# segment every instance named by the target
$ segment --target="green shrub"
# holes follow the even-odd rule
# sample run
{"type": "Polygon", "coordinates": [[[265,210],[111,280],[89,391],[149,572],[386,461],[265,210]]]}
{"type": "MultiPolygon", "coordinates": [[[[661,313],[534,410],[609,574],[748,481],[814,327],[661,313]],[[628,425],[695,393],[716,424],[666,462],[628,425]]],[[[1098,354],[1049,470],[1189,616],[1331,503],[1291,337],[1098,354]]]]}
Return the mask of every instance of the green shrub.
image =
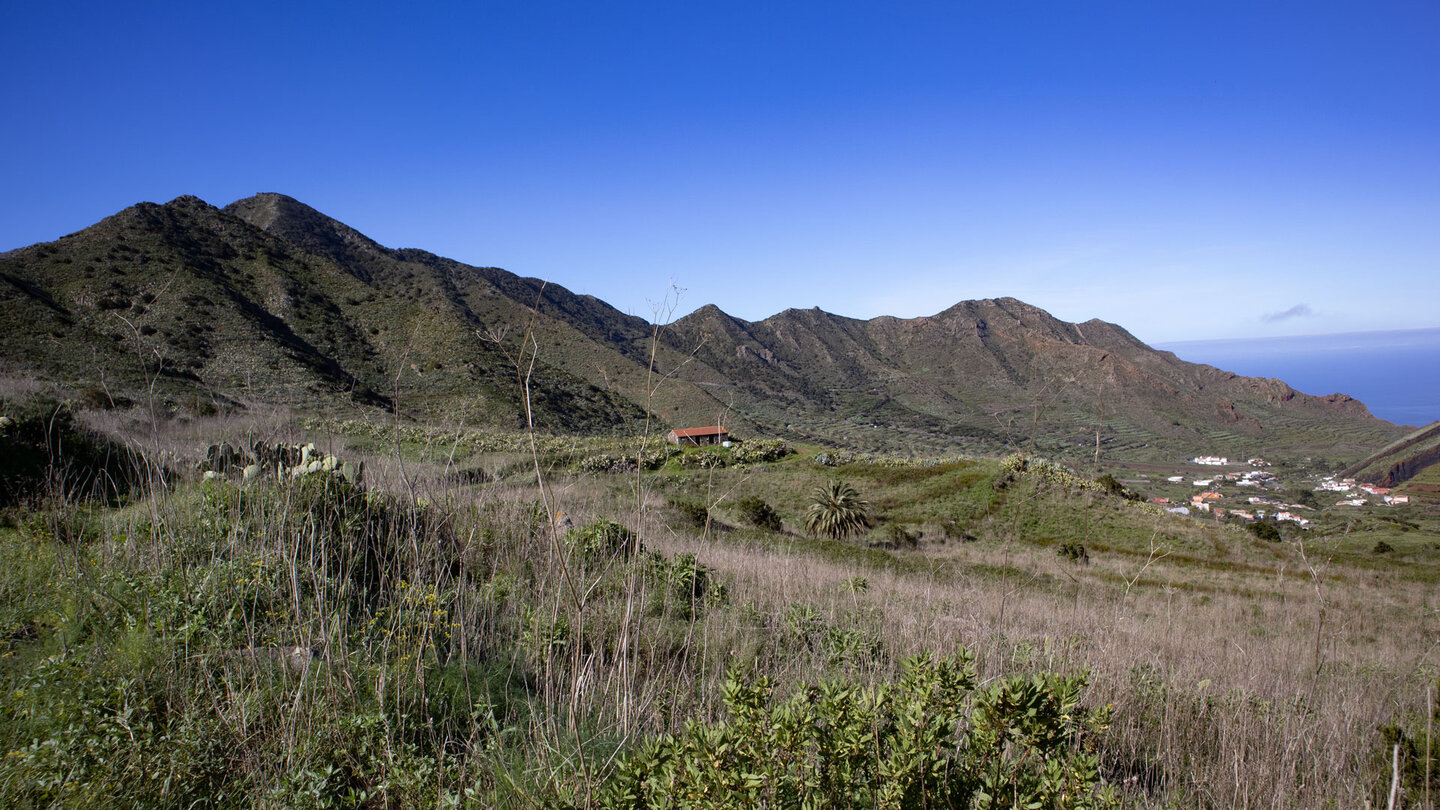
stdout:
{"type": "Polygon", "coordinates": [[[748,525],[777,533],[783,531],[783,522],[770,504],[763,499],[755,496],[749,496],[736,502],[735,506],[742,520],[748,525]]]}
{"type": "Polygon", "coordinates": [[[1091,712],[1079,703],[1084,677],[1013,677],[977,691],[973,658],[964,651],[950,658],[918,657],[907,661],[899,681],[873,688],[835,681],[808,688],[779,702],[767,677],[746,682],[731,676],[723,690],[729,719],[715,723],[690,722],[682,732],[647,742],[625,759],[598,799],[603,808],[713,807],[718,808],[789,807],[990,807],[1111,808],[1119,805],[1112,791],[1102,785],[1092,741],[1106,727],[1107,711],[1091,712]]]}
{"type": "MultiPolygon", "coordinates": [[[[1440,726],[1440,701],[1431,701],[1429,718],[1411,715],[1400,722],[1380,726],[1380,744],[1374,754],[1376,779],[1375,806],[1383,805],[1393,778],[1393,763],[1394,749],[1399,746],[1400,776],[1400,803],[1395,806],[1417,806],[1426,794],[1440,795],[1440,735],[1432,730],[1440,726]]],[[[1440,681],[1435,688],[1440,692],[1440,681]]]]}
{"type": "Polygon", "coordinates": [[[669,460],[682,453],[681,447],[662,442],[641,453],[639,457],[640,464],[646,469],[651,470],[659,469],[669,460]]]}
{"type": "Polygon", "coordinates": [[[645,552],[645,575],[655,587],[649,591],[656,600],[652,605],[652,613],[662,613],[669,598],[670,603],[678,606],[678,615],[688,620],[697,617],[707,605],[723,604],[728,602],[729,590],[727,585],[717,580],[713,569],[700,562],[694,553],[681,553],[668,560],[661,553],[645,552]]]}
{"type": "Polygon", "coordinates": [[[155,679],[111,659],[98,666],[95,658],[83,654],[61,655],[44,658],[31,672],[19,678],[19,688],[0,697],[0,713],[25,742],[8,753],[0,765],[0,800],[13,807],[196,806],[223,794],[232,775],[227,754],[235,740],[205,711],[173,703],[155,679]]]}
{"type": "Polygon", "coordinates": [[[819,611],[814,606],[804,603],[791,603],[785,611],[785,629],[790,636],[807,639],[818,636],[825,628],[825,622],[819,611]]]}
{"type": "Polygon", "coordinates": [[[604,472],[615,473],[635,472],[636,468],[635,458],[611,453],[601,453],[584,457],[575,465],[582,472],[600,473],[604,472]]]}
{"type": "Polygon", "coordinates": [[[734,460],[738,463],[746,464],[763,463],[776,461],[793,453],[793,449],[785,441],[778,439],[759,439],[736,444],[731,449],[734,460]]]}
{"type": "Polygon", "coordinates": [[[1105,492],[1112,495],[1132,500],[1138,499],[1140,496],[1128,490],[1110,473],[1105,473],[1095,479],[1095,483],[1105,492]]]}
{"type": "Polygon", "coordinates": [[[1248,524],[1247,529],[1252,535],[1258,539],[1274,542],[1279,542],[1282,538],[1279,528],[1272,523],[1260,521],[1248,524]]]}
{"type": "Polygon", "coordinates": [[[681,466],[686,468],[715,469],[728,467],[732,460],[731,451],[719,446],[704,446],[683,451],[678,460],[681,466]]]}
{"type": "Polygon", "coordinates": [[[913,532],[903,525],[896,523],[886,523],[870,533],[865,539],[870,546],[889,549],[913,548],[917,545],[921,535],[917,532],[913,532]]]}
{"type": "Polygon", "coordinates": [[[112,502],[132,491],[146,476],[145,460],[137,453],[93,433],[77,424],[70,406],[62,404],[38,402],[6,415],[0,429],[0,507],[38,501],[50,497],[69,499],[97,496],[112,502]]]}
{"type": "Polygon", "coordinates": [[[954,519],[947,519],[941,522],[941,529],[946,539],[957,539],[963,542],[975,542],[978,538],[964,529],[965,523],[954,519]]]}
{"type": "Polygon", "coordinates": [[[875,627],[864,625],[858,621],[846,624],[829,626],[824,629],[820,636],[820,646],[830,666],[863,666],[886,660],[887,656],[884,642],[875,627]]]}
{"type": "Polygon", "coordinates": [[[561,655],[572,639],[569,620],[563,612],[552,613],[544,609],[534,609],[527,605],[522,605],[520,609],[520,645],[527,658],[527,662],[536,669],[541,669],[551,657],[561,655]]]}
{"type": "MultiPolygon", "coordinates": [[[[345,578],[359,587],[372,607],[384,598],[386,589],[393,587],[395,573],[402,569],[401,558],[407,537],[438,532],[425,510],[407,508],[336,475],[305,475],[291,481],[283,491],[286,509],[282,526],[296,533],[298,553],[308,556],[309,568],[345,578]]],[[[270,519],[263,511],[262,497],[248,499],[253,522],[260,523],[270,519]]]]}
{"type": "Polygon", "coordinates": [[[681,453],[681,448],[665,443],[658,443],[641,452],[638,446],[628,451],[620,451],[596,453],[581,458],[575,465],[578,470],[585,472],[633,473],[639,468],[650,470],[659,469],[670,459],[681,453]]]}
{"type": "Polygon", "coordinates": [[[587,560],[593,562],[618,557],[627,557],[638,550],[634,534],[625,526],[616,522],[604,519],[600,519],[577,529],[572,529],[567,536],[568,543],[587,560]]]}
{"type": "Polygon", "coordinates": [[[694,501],[678,499],[670,500],[670,505],[677,513],[687,526],[704,529],[709,523],[710,515],[709,509],[703,504],[694,501]]]}

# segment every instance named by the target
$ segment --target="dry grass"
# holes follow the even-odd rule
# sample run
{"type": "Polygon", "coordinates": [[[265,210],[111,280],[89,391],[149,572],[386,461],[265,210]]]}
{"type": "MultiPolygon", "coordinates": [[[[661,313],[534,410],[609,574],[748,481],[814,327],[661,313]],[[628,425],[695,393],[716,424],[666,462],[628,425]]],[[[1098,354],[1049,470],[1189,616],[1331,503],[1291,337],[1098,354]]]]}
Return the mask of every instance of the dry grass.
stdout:
{"type": "MultiPolygon", "coordinates": [[[[1312,545],[1306,556],[1322,557],[1313,576],[1293,547],[1282,549],[1237,537],[1232,565],[1200,565],[1180,551],[1157,544],[1153,556],[1104,555],[1090,566],[1070,565],[1049,549],[1020,542],[1009,544],[951,544],[908,553],[930,567],[912,574],[830,562],[802,552],[778,552],[762,540],[676,531],[651,517],[647,542],[668,554],[690,552],[731,579],[733,598],[771,621],[769,627],[706,626],[705,638],[734,639],[769,629],[794,604],[812,605],[832,625],[858,615],[875,629],[893,661],[919,652],[967,647],[978,653],[984,677],[1040,670],[1089,671],[1095,704],[1114,704],[1117,719],[1105,746],[1110,773],[1141,804],[1219,807],[1363,806],[1384,776],[1375,762],[1380,726],[1423,710],[1435,675],[1440,594],[1427,585],[1323,564],[1324,543],[1312,545]],[[849,584],[857,577],[868,579],[868,588],[857,593],[849,584]]],[[[791,686],[811,681],[828,670],[815,656],[763,662],[768,674],[791,686]]],[[[877,678],[890,671],[880,665],[855,671],[877,678]]],[[[735,623],[734,613],[713,620],[735,623]]]]}
{"type": "MultiPolygon", "coordinates": [[[[1200,546],[1194,536],[1157,541],[1151,550],[1113,549],[1080,567],[1021,537],[1008,542],[930,544],[897,555],[913,563],[906,572],[835,562],[773,536],[719,526],[708,532],[678,527],[668,517],[661,496],[599,479],[558,474],[548,481],[559,507],[579,525],[598,518],[620,519],[638,531],[646,547],[668,555],[693,553],[730,585],[731,609],[705,613],[683,641],[694,648],[677,661],[672,639],[647,638],[648,677],[632,684],[630,699],[650,733],[678,728],[687,717],[718,715],[718,687],[730,667],[762,669],[786,689],[838,674],[878,682],[908,655],[966,647],[976,652],[984,678],[1041,670],[1088,671],[1093,703],[1114,705],[1116,721],[1105,744],[1107,768],[1132,801],[1145,806],[1242,807],[1362,806],[1386,786],[1377,759],[1380,726],[1423,712],[1439,666],[1440,592],[1398,574],[1346,568],[1326,561],[1333,539],[1298,546],[1259,542],[1242,533],[1208,530],[1200,546]],[[883,642],[884,658],[859,665],[765,641],[784,632],[785,615],[796,605],[812,606],[827,626],[867,628],[883,642]]],[[[443,482],[444,464],[414,465],[412,482],[437,503],[523,502],[539,496],[534,484],[521,481],[458,489],[443,482]]],[[[590,661],[574,706],[601,718],[611,716],[620,680],[604,662],[590,661]]],[[[478,463],[498,469],[516,460],[491,457],[478,463]]]]}
{"type": "MultiPolygon", "coordinates": [[[[547,470],[544,484],[553,507],[579,527],[598,519],[620,520],[665,559],[692,553],[728,591],[728,599],[692,615],[658,583],[617,560],[583,564],[540,509],[541,490],[523,455],[459,455],[443,441],[402,452],[366,451],[341,436],[300,436],[288,413],[166,422],[160,432],[134,414],[110,411],[90,424],[189,463],[214,441],[310,441],[349,460],[364,460],[369,489],[392,494],[402,518],[386,525],[395,551],[379,626],[336,611],[354,571],[317,572],[301,551],[322,532],[287,486],[248,494],[246,515],[196,535],[197,489],[191,485],[107,519],[111,539],[94,545],[93,571],[204,572],[240,561],[272,574],[257,594],[277,616],[253,621],[173,675],[172,689],[246,745],[248,779],[273,791],[323,753],[334,717],[427,697],[430,683],[458,663],[500,667],[516,701],[501,712],[508,747],[499,753],[462,739],[465,757],[437,760],[483,790],[484,801],[523,807],[548,795],[581,804],[614,763],[613,753],[642,737],[721,715],[720,687],[731,672],[765,672],[785,691],[834,676],[872,684],[889,678],[910,655],[965,647],[975,652],[983,679],[1040,671],[1088,671],[1091,705],[1113,704],[1116,718],[1102,745],[1107,773],[1136,807],[1360,807],[1384,792],[1378,728],[1424,711],[1435,680],[1440,592],[1386,568],[1351,569],[1329,561],[1329,540],[1298,547],[1265,543],[1233,531],[1176,532],[1157,522],[1151,547],[1109,546],[1101,523],[1087,537],[1093,562],[1075,565],[1024,535],[1025,515],[999,515],[983,527],[981,542],[935,542],[891,554],[900,564],[877,567],[862,555],[841,563],[800,539],[719,525],[700,531],[673,521],[657,480],[648,476],[590,476],[547,470]],[[329,664],[283,714],[259,703],[271,674],[234,664],[224,651],[277,646],[313,648],[329,664]],[[569,623],[569,642],[539,645],[536,633],[562,619],[569,623]],[[860,654],[836,651],[831,639],[854,641],[860,654]],[[144,526],[164,528],[148,542],[139,541],[144,526]]],[[[736,478],[698,472],[711,501],[767,487],[763,471],[736,478]]],[[[404,713],[381,737],[398,763],[407,741],[446,731],[420,731],[404,713]]],[[[257,598],[256,582],[226,579],[206,597],[220,604],[257,598]]],[[[1089,520],[1095,496],[1075,495],[1076,519],[1089,520]]],[[[1037,498],[1017,500],[1014,508],[1054,508],[1037,498]]]]}

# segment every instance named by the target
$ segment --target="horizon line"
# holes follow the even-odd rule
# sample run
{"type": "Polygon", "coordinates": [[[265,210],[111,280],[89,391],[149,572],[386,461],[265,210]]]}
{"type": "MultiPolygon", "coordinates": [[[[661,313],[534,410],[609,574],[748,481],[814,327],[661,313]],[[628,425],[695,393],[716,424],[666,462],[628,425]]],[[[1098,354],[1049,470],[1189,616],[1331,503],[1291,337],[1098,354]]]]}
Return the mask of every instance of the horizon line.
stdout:
{"type": "Polygon", "coordinates": [[[1370,337],[1385,335],[1412,335],[1422,333],[1440,333],[1440,325],[1435,326],[1386,330],[1369,330],[1348,332],[1314,333],[1244,337],[1188,339],[1157,341],[1151,347],[1186,345],[1205,344],[1274,341],[1317,338],[1370,337]]]}

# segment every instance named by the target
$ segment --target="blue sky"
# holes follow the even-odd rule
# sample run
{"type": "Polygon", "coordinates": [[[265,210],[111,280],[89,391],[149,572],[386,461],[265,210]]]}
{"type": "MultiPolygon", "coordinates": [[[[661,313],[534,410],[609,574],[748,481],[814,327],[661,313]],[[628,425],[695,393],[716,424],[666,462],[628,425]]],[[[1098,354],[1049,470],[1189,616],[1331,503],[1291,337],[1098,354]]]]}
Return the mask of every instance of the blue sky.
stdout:
{"type": "Polygon", "coordinates": [[[930,315],[962,299],[1013,295],[1071,321],[1113,320],[1149,342],[1440,326],[1440,3],[1426,2],[984,3],[831,2],[201,3],[8,3],[1,28],[0,250],[57,238],[138,201],[195,194],[218,206],[262,190],[288,193],[394,247],[415,247],[552,281],[647,318],[672,284],[684,289],[676,316],[710,302],[746,320],[811,305],[852,317],[930,315]]]}

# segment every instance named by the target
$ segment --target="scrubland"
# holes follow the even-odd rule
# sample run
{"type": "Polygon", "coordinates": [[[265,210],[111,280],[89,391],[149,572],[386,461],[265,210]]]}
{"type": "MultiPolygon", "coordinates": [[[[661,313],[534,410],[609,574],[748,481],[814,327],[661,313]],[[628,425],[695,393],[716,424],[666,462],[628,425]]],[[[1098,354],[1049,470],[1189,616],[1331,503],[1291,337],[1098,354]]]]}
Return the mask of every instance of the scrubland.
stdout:
{"type": "MultiPolygon", "coordinates": [[[[739,451],[669,449],[662,440],[535,437],[450,428],[308,421],[286,413],[185,422],[111,413],[93,418],[94,452],[130,466],[83,476],[66,448],[88,433],[77,423],[11,495],[0,531],[0,801],[9,806],[519,807],[781,805],[798,795],[825,806],[996,806],[1033,794],[1050,806],[1325,808],[1433,805],[1440,782],[1435,764],[1439,538],[1411,531],[1393,541],[1399,552],[1374,556],[1340,531],[1261,540],[1240,529],[1172,516],[1060,467],[1033,460],[858,458],[820,447],[741,460],[739,451]],[[366,467],[363,485],[328,474],[205,477],[196,469],[207,443],[304,442],[366,467]],[[807,536],[801,517],[815,487],[838,477],[870,501],[870,533],[836,540],[807,536]],[[648,793],[668,763],[703,770],[666,804],[648,793]],[[768,504],[782,526],[756,527],[745,500],[768,504]],[[951,719],[950,732],[920,745],[927,718],[951,719]]],[[[15,430],[61,412],[14,400],[15,430]]]]}

